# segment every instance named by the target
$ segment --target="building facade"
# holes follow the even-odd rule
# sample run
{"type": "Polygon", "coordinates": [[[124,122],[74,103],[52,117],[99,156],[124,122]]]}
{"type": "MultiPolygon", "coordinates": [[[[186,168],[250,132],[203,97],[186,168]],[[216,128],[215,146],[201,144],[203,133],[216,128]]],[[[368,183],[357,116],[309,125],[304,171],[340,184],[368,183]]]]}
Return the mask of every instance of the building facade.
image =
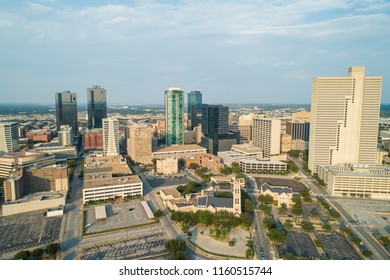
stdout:
{"type": "Polygon", "coordinates": [[[153,133],[152,128],[146,125],[136,125],[129,127],[129,145],[128,149],[129,153],[128,153],[132,160],[138,163],[150,163],[152,160],[152,137],[153,133]]]}
{"type": "Polygon", "coordinates": [[[335,196],[360,197],[390,200],[390,168],[379,166],[373,166],[365,164],[340,164],[338,165],[320,165],[318,168],[318,175],[323,180],[326,185],[328,193],[335,196]]]}
{"type": "Polygon", "coordinates": [[[184,90],[177,88],[170,88],[165,91],[164,97],[165,101],[165,139],[167,145],[182,144],[184,143],[184,138],[183,134],[184,130],[184,90]]]}
{"type": "Polygon", "coordinates": [[[117,155],[119,154],[119,121],[115,118],[106,118],[104,119],[103,120],[103,151],[104,155],[108,156],[117,155]]]}
{"type": "Polygon", "coordinates": [[[209,153],[216,155],[218,154],[218,152],[230,150],[232,145],[238,144],[239,140],[239,133],[229,133],[229,107],[220,105],[214,105],[202,104],[202,132],[204,136],[202,138],[201,145],[207,149],[209,153]]]}
{"type": "Polygon", "coordinates": [[[88,117],[88,129],[102,128],[102,122],[103,118],[107,118],[107,109],[106,90],[96,85],[87,89],[87,95],[88,117]]]}
{"type": "Polygon", "coordinates": [[[319,77],[312,80],[311,120],[309,152],[308,168],[317,174],[319,165],[330,165],[354,162],[370,164],[375,164],[375,160],[377,148],[377,143],[381,93],[382,89],[382,77],[371,77],[365,76],[365,67],[350,67],[348,77],[319,77]]]}
{"type": "Polygon", "coordinates": [[[68,171],[66,166],[49,166],[51,167],[33,168],[35,167],[25,168],[19,167],[18,169],[10,173],[9,177],[4,184],[4,193],[5,201],[14,201],[19,199],[28,194],[40,192],[68,192],[68,171]]]}
{"type": "Polygon", "coordinates": [[[72,93],[69,91],[65,91],[61,92],[55,94],[56,110],[56,123],[57,131],[61,130],[60,129],[61,125],[69,125],[73,130],[74,135],[78,135],[78,125],[77,102],[77,93],[72,93]]]}
{"type": "Polygon", "coordinates": [[[206,154],[207,150],[203,147],[196,144],[189,144],[187,145],[177,145],[166,147],[161,148],[157,150],[152,153],[152,158],[155,159],[161,159],[170,157],[183,158],[189,156],[194,156],[206,154]]]}
{"type": "Polygon", "coordinates": [[[17,151],[19,148],[18,125],[19,126],[17,122],[0,122],[0,154],[4,153],[13,152],[17,151]]]}
{"type": "Polygon", "coordinates": [[[269,158],[269,157],[278,155],[280,154],[281,132],[281,120],[279,119],[261,118],[257,117],[253,119],[252,142],[253,146],[261,148],[263,152],[263,157],[269,158]]]}
{"type": "Polygon", "coordinates": [[[192,91],[188,93],[188,113],[187,130],[193,130],[197,125],[201,124],[202,104],[202,93],[199,91],[192,91]]]}
{"type": "Polygon", "coordinates": [[[43,153],[45,152],[27,151],[22,151],[18,152],[13,152],[0,156],[0,178],[8,178],[12,170],[17,169],[20,167],[24,168],[33,167],[37,168],[54,165],[55,163],[55,156],[51,154],[43,153]]]}
{"type": "Polygon", "coordinates": [[[293,121],[287,121],[286,126],[286,133],[290,135],[292,138],[292,140],[302,140],[306,142],[309,142],[310,128],[310,123],[305,121],[299,121],[301,122],[293,121]]]}
{"type": "Polygon", "coordinates": [[[84,150],[88,150],[86,151],[93,150],[103,150],[103,129],[93,129],[85,131],[84,136],[84,150]]]}
{"type": "Polygon", "coordinates": [[[60,146],[72,146],[73,144],[73,132],[72,127],[70,127],[66,125],[67,126],[61,126],[61,128],[59,132],[58,133],[59,142],[60,146]]]}

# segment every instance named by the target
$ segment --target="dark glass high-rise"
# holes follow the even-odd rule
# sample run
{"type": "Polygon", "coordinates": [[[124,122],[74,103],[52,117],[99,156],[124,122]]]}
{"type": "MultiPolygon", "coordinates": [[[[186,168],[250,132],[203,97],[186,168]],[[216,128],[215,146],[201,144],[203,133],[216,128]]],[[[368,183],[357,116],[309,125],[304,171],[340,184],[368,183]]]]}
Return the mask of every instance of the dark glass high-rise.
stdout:
{"type": "Polygon", "coordinates": [[[60,92],[55,94],[56,110],[56,123],[57,131],[59,131],[61,125],[68,125],[72,127],[75,137],[78,133],[78,126],[77,103],[77,93],[72,93],[69,91],[60,92]]]}
{"type": "Polygon", "coordinates": [[[202,106],[202,93],[199,91],[192,91],[188,93],[188,113],[187,130],[193,130],[194,127],[200,124],[201,124],[202,106]]]}
{"type": "Polygon", "coordinates": [[[88,129],[98,128],[102,128],[102,119],[107,117],[107,110],[106,91],[104,88],[100,88],[100,86],[93,86],[92,88],[88,88],[87,91],[88,114],[88,129]]]}

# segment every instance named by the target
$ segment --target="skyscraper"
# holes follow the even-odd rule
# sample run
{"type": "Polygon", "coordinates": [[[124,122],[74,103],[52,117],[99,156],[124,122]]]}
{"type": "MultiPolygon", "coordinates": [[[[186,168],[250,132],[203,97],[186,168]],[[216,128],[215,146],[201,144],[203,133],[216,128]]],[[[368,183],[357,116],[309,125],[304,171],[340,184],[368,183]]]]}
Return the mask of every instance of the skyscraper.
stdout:
{"type": "Polygon", "coordinates": [[[91,88],[87,89],[88,114],[88,129],[98,128],[102,128],[102,119],[107,117],[107,111],[106,90],[95,85],[91,88]]]}
{"type": "Polygon", "coordinates": [[[272,156],[279,155],[280,153],[281,131],[281,119],[259,118],[253,118],[253,125],[252,136],[253,146],[257,147],[262,149],[263,153],[263,157],[268,158],[272,156]]]}
{"type": "Polygon", "coordinates": [[[2,122],[4,123],[0,123],[0,154],[5,153],[17,151],[19,148],[18,127],[18,123],[16,122],[6,122],[8,123],[2,122]]]}
{"type": "Polygon", "coordinates": [[[74,135],[78,135],[78,126],[77,103],[77,93],[72,93],[69,91],[63,91],[65,92],[55,93],[56,111],[56,123],[57,131],[61,130],[60,129],[61,125],[69,125],[73,130],[74,135]]]}
{"type": "Polygon", "coordinates": [[[165,139],[167,145],[179,144],[183,144],[184,140],[183,132],[184,128],[183,121],[183,107],[184,101],[183,90],[178,88],[170,88],[165,91],[164,99],[165,101],[165,135],[166,135],[165,139]]]}
{"type": "Polygon", "coordinates": [[[129,128],[129,135],[130,133],[129,142],[129,154],[132,159],[136,162],[141,163],[150,163],[152,160],[152,137],[153,133],[152,128],[146,125],[134,125],[129,128]]]}
{"type": "Polygon", "coordinates": [[[201,123],[202,103],[202,93],[199,91],[192,91],[188,93],[188,113],[187,130],[193,130],[193,128],[201,123]]]}
{"type": "Polygon", "coordinates": [[[117,119],[115,118],[105,118],[102,120],[103,124],[103,151],[105,156],[109,156],[118,155],[119,153],[119,123],[117,119]]]}
{"type": "Polygon", "coordinates": [[[229,107],[220,105],[214,105],[202,104],[202,132],[204,135],[201,142],[202,146],[208,149],[208,152],[217,155],[218,152],[223,151],[230,150],[232,145],[239,143],[239,133],[229,133],[229,127],[228,123],[229,113],[229,107]]]}
{"type": "Polygon", "coordinates": [[[358,163],[375,164],[377,146],[378,128],[380,108],[380,100],[382,88],[382,77],[369,77],[365,76],[365,67],[351,67],[349,70],[349,75],[345,77],[319,77],[312,79],[311,120],[308,168],[318,174],[318,165],[331,165],[345,163],[358,163]]]}

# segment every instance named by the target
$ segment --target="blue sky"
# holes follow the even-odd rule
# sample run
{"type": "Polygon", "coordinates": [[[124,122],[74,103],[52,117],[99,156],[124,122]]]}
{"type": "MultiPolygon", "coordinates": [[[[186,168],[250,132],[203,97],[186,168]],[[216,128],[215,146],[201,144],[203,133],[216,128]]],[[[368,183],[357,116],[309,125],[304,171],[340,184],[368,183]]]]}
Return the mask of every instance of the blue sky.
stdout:
{"type": "Polygon", "coordinates": [[[86,103],[86,88],[95,84],[107,88],[108,102],[112,104],[163,103],[163,91],[169,87],[180,87],[186,91],[201,90],[205,103],[310,103],[312,78],[318,76],[345,76],[349,66],[365,66],[367,76],[384,76],[382,103],[390,103],[390,1],[378,0],[265,0],[251,1],[229,0],[165,1],[150,0],[136,1],[104,0],[72,1],[50,0],[23,1],[0,0],[0,102],[54,103],[54,92],[69,90],[79,93],[79,103],[86,103]]]}

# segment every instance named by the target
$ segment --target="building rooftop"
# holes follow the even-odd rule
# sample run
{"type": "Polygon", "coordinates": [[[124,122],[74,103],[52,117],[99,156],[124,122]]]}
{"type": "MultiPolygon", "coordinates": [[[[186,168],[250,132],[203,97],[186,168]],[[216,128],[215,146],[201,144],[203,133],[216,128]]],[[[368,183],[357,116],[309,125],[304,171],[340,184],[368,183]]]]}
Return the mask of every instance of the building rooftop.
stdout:
{"type": "Polygon", "coordinates": [[[250,144],[239,144],[237,145],[232,145],[232,146],[231,150],[234,151],[241,153],[239,154],[249,155],[253,154],[257,154],[261,155],[262,153],[262,149],[254,146],[250,144]]]}
{"type": "Polygon", "coordinates": [[[201,150],[206,152],[206,148],[196,144],[188,144],[186,145],[174,145],[161,148],[153,152],[153,154],[158,153],[164,153],[175,152],[188,151],[201,150]]]}
{"type": "Polygon", "coordinates": [[[267,190],[269,190],[274,193],[278,193],[280,195],[284,193],[288,194],[292,194],[292,189],[290,187],[286,186],[273,186],[268,183],[264,183],[261,187],[261,189],[263,192],[267,190]]]}
{"type": "Polygon", "coordinates": [[[203,208],[207,208],[208,206],[212,206],[216,208],[232,208],[233,206],[233,198],[218,197],[212,196],[199,196],[198,199],[197,203],[198,207],[203,208]]]}
{"type": "Polygon", "coordinates": [[[286,165],[288,164],[280,161],[272,160],[268,158],[245,158],[240,160],[240,161],[244,163],[250,163],[254,164],[258,163],[275,164],[281,164],[286,165]]]}
{"type": "Polygon", "coordinates": [[[84,189],[100,187],[114,186],[119,185],[130,184],[134,184],[141,183],[141,182],[140,178],[136,175],[131,175],[133,176],[126,176],[110,178],[102,178],[90,179],[84,180],[84,189]]]}
{"type": "Polygon", "coordinates": [[[348,176],[367,177],[389,177],[390,175],[390,168],[385,166],[372,166],[365,164],[347,164],[343,165],[325,166],[320,166],[323,168],[327,170],[334,175],[348,176]]]}
{"type": "Polygon", "coordinates": [[[86,173],[88,173],[88,169],[94,169],[95,174],[96,173],[98,169],[102,169],[102,172],[106,172],[106,168],[111,168],[113,174],[132,174],[132,173],[126,161],[121,155],[111,156],[90,155],[84,158],[84,168],[86,173]]]}
{"type": "Polygon", "coordinates": [[[286,186],[291,188],[294,193],[297,193],[305,189],[306,187],[303,183],[290,179],[282,179],[270,177],[256,177],[255,179],[258,187],[262,186],[265,182],[266,183],[270,186],[278,186],[278,187],[282,186],[286,186]]]}
{"type": "Polygon", "coordinates": [[[181,195],[179,191],[175,188],[169,188],[165,189],[161,189],[160,192],[164,193],[166,196],[170,195],[174,197],[176,199],[181,198],[181,195]]]}

